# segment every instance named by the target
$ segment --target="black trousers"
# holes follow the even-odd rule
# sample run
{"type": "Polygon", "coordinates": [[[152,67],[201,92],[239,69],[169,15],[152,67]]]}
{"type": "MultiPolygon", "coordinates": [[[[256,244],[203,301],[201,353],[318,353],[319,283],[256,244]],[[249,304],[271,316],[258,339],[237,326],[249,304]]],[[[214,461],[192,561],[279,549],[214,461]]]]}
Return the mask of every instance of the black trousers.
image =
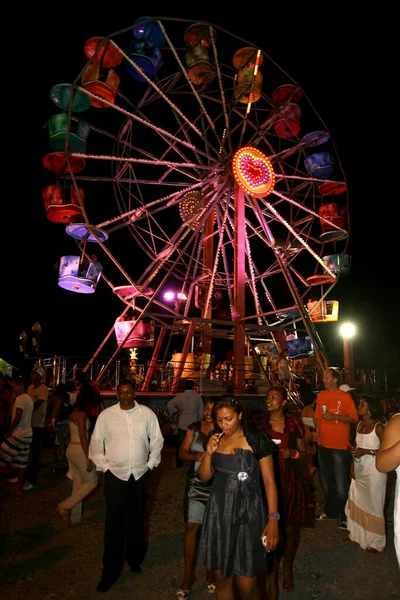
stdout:
{"type": "Polygon", "coordinates": [[[45,438],[47,431],[45,427],[32,427],[32,441],[30,458],[29,463],[27,469],[25,480],[34,485],[36,484],[39,475],[40,469],[40,460],[41,450],[44,445],[45,438]]]}
{"type": "Polygon", "coordinates": [[[102,579],[113,584],[119,578],[126,560],[131,568],[137,569],[146,556],[148,543],[146,534],[145,519],[148,485],[150,477],[150,471],[146,472],[137,482],[132,475],[128,481],[124,481],[118,478],[109,470],[104,474],[104,491],[106,507],[102,579]]]}
{"type": "Polygon", "coordinates": [[[185,464],[183,460],[179,458],[179,450],[182,443],[184,439],[186,434],[186,430],[180,429],[178,428],[177,434],[177,438],[176,459],[176,465],[177,467],[181,467],[185,464]]]}

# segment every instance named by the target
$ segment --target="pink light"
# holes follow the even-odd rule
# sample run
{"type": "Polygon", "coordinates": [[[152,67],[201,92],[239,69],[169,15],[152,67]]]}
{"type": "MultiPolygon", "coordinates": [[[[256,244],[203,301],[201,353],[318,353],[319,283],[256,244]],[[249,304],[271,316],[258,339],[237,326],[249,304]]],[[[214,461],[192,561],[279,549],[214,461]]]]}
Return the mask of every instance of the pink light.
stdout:
{"type": "Polygon", "coordinates": [[[171,301],[175,299],[175,293],[172,291],[168,291],[164,293],[164,299],[168,301],[171,301]]]}
{"type": "Polygon", "coordinates": [[[187,299],[187,296],[183,293],[175,293],[174,291],[168,290],[170,291],[165,292],[163,296],[164,300],[169,301],[174,301],[175,299],[182,300],[184,300],[183,301],[187,299]]]}

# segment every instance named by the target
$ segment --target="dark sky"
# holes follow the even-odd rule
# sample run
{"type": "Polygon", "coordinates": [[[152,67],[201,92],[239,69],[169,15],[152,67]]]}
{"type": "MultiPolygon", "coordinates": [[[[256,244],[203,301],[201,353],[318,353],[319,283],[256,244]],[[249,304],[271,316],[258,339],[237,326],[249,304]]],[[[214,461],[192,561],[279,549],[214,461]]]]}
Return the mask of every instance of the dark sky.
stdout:
{"type": "MultiPolygon", "coordinates": [[[[341,279],[334,290],[336,299],[340,299],[340,320],[351,319],[359,329],[354,344],[356,365],[398,371],[399,358],[398,293],[397,227],[394,198],[384,165],[384,145],[379,123],[386,123],[383,91],[387,74],[375,67],[384,52],[371,43],[370,33],[373,23],[358,23],[333,12],[328,19],[312,11],[293,13],[287,4],[284,9],[266,9],[268,16],[261,18],[254,10],[239,14],[230,9],[228,14],[217,20],[202,2],[202,11],[188,11],[183,17],[210,21],[260,47],[302,86],[332,135],[348,181],[351,231],[349,253],[353,256],[351,277],[341,279]]],[[[82,65],[83,45],[87,38],[96,35],[108,35],[131,25],[143,13],[133,9],[129,15],[125,3],[117,3],[114,13],[103,12],[95,17],[84,11],[50,15],[32,29],[31,14],[27,12],[19,27],[15,46],[22,59],[15,58],[6,66],[7,84],[3,86],[3,98],[8,101],[3,113],[3,213],[1,238],[3,262],[2,292],[3,324],[0,341],[0,357],[19,365],[18,338],[22,330],[29,332],[36,319],[43,325],[39,349],[46,354],[89,356],[108,332],[120,310],[120,305],[109,292],[92,294],[92,306],[78,294],[69,293],[57,287],[57,263],[65,248],[64,228],[46,220],[41,194],[43,187],[52,184],[41,162],[48,150],[48,132],[43,127],[55,108],[48,97],[54,84],[70,81],[77,76],[82,65]]],[[[318,329],[333,364],[342,362],[342,343],[337,333],[337,324],[323,324],[318,329]]]]}

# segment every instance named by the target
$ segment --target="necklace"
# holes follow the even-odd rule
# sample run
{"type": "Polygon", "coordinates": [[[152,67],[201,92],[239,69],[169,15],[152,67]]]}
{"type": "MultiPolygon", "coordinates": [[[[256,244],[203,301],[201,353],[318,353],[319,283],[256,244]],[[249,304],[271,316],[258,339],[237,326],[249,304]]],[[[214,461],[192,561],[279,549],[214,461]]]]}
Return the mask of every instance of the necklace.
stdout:
{"type": "Polygon", "coordinates": [[[366,433],[366,432],[369,428],[372,423],[371,421],[366,421],[368,422],[361,422],[360,425],[359,429],[359,433],[366,433]]]}

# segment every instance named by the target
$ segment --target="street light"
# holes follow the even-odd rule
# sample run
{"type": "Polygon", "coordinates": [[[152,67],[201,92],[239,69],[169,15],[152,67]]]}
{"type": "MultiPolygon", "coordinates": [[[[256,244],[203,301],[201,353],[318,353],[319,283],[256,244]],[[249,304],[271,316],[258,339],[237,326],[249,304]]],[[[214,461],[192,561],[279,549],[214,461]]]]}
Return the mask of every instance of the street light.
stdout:
{"type": "Polygon", "coordinates": [[[340,333],[343,339],[344,367],[344,376],[345,382],[351,385],[354,384],[354,361],[353,342],[353,338],[356,332],[356,328],[352,323],[346,322],[340,328],[340,333]]]}

